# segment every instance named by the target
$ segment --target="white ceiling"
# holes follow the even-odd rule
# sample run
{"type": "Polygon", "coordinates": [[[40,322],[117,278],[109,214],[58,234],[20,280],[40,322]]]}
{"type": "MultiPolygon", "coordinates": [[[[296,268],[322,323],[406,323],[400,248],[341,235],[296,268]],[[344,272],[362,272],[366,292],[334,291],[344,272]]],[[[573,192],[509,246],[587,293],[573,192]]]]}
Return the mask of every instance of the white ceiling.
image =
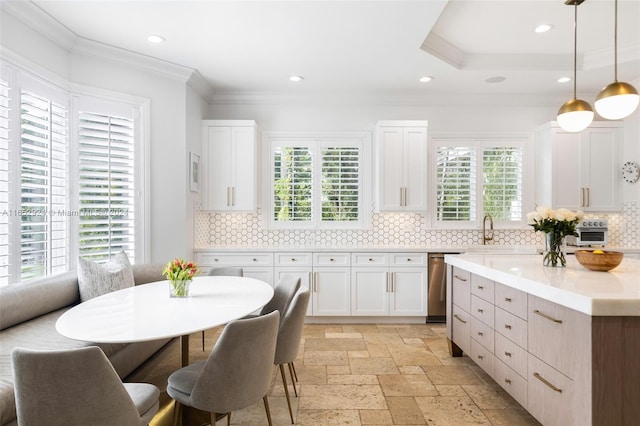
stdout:
{"type": "MultiPolygon", "coordinates": [[[[573,6],[564,5],[564,0],[491,0],[291,1],[70,1],[34,0],[35,4],[77,36],[196,69],[204,76],[217,94],[232,93],[334,94],[342,96],[377,95],[450,96],[503,94],[568,98],[572,95],[572,83],[561,85],[556,82],[558,77],[573,74],[573,6]],[[540,23],[554,24],[554,30],[545,34],[535,34],[532,29],[540,23]],[[145,41],[148,34],[161,34],[167,42],[155,46],[145,41]],[[304,82],[294,84],[287,80],[292,73],[304,76],[304,82]],[[497,76],[507,77],[503,83],[486,83],[485,79],[497,76]],[[429,74],[435,78],[431,83],[419,83],[418,78],[429,74]]],[[[613,38],[614,4],[612,0],[586,0],[578,9],[578,93],[593,94],[613,80],[613,38]]],[[[618,78],[621,82],[640,79],[640,0],[619,0],[618,78]]]]}

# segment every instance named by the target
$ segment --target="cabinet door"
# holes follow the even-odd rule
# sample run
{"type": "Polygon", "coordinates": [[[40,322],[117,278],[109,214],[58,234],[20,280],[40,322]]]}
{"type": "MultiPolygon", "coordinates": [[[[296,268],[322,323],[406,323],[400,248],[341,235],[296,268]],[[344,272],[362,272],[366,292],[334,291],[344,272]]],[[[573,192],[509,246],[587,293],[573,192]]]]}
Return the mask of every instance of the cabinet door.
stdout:
{"type": "Polygon", "coordinates": [[[426,201],[427,193],[426,193],[427,151],[427,132],[426,128],[411,127],[404,129],[403,136],[404,174],[405,172],[404,181],[405,192],[404,201],[404,210],[417,211],[427,210],[426,201]]]}
{"type": "Polygon", "coordinates": [[[274,272],[272,267],[243,267],[243,276],[252,278],[260,280],[268,283],[273,286],[274,284],[274,272]]]}
{"type": "Polygon", "coordinates": [[[391,268],[391,280],[390,305],[389,313],[393,316],[427,316],[427,270],[424,268],[391,268]]]}
{"type": "MultiPolygon", "coordinates": [[[[311,284],[310,280],[312,271],[311,267],[275,267],[274,272],[274,281],[277,282],[281,279],[286,275],[292,275],[297,276],[301,278],[301,288],[311,289],[311,284]]],[[[306,315],[308,316],[312,315],[313,311],[313,297],[314,293],[312,291],[310,294],[311,297],[308,306],[306,315]]]]}
{"type": "Polygon", "coordinates": [[[350,268],[326,268],[322,267],[313,269],[312,301],[313,309],[312,314],[315,316],[349,316],[351,307],[350,296],[350,268]]]}
{"type": "Polygon", "coordinates": [[[351,274],[351,315],[356,316],[385,316],[389,315],[389,295],[390,285],[388,268],[353,268],[351,274]]]}
{"type": "Polygon", "coordinates": [[[403,199],[404,184],[403,173],[403,129],[399,127],[378,128],[377,136],[378,150],[378,201],[377,206],[380,211],[394,211],[401,210],[401,202],[403,199]]]}
{"type": "Polygon", "coordinates": [[[620,183],[618,168],[620,164],[618,146],[621,139],[619,128],[591,128],[584,131],[582,135],[582,145],[585,150],[584,161],[586,169],[583,176],[585,190],[584,211],[613,211],[620,210],[618,194],[620,183]]]}
{"type": "Polygon", "coordinates": [[[215,127],[207,127],[203,150],[206,162],[205,167],[206,183],[203,185],[206,191],[204,195],[203,206],[206,210],[228,210],[230,206],[231,176],[232,172],[231,168],[232,144],[231,127],[215,127]]]}
{"type": "Polygon", "coordinates": [[[256,139],[254,127],[232,127],[232,150],[233,154],[231,158],[232,176],[230,195],[231,201],[231,210],[242,211],[251,211],[255,210],[256,204],[256,174],[257,170],[256,163],[256,139]]]}
{"type": "Polygon", "coordinates": [[[553,208],[563,207],[573,210],[577,210],[582,209],[582,186],[580,169],[581,165],[580,135],[576,133],[569,133],[559,129],[554,129],[552,132],[553,178],[552,182],[553,200],[553,208]]]}

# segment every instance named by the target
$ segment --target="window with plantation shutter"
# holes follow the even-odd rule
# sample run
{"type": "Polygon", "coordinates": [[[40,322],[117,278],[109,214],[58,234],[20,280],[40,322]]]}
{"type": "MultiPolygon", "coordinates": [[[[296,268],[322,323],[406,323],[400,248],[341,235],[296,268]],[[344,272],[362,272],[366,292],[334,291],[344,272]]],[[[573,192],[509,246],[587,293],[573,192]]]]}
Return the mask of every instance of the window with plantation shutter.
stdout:
{"type": "Polygon", "coordinates": [[[68,128],[67,108],[45,97],[23,89],[20,95],[20,138],[20,174],[21,190],[20,199],[21,271],[21,280],[26,280],[66,270],[67,264],[66,242],[68,237],[67,214],[68,174],[67,166],[68,128]]]}
{"type": "Polygon", "coordinates": [[[0,79],[0,285],[8,285],[9,275],[9,182],[9,114],[10,108],[11,90],[7,81],[0,79]]]}
{"type": "Polygon", "coordinates": [[[271,147],[271,225],[276,228],[313,228],[362,227],[366,218],[361,206],[366,205],[364,195],[366,182],[364,178],[363,165],[369,153],[366,143],[370,138],[360,133],[351,137],[329,137],[325,135],[302,135],[296,138],[282,137],[270,133],[266,135],[271,147]]]}
{"type": "Polygon", "coordinates": [[[124,250],[132,260],[135,255],[135,159],[134,122],[132,118],[87,111],[78,111],[78,120],[79,232],[79,253],[82,257],[94,260],[108,260],[112,254],[124,250]]]}
{"type": "Polygon", "coordinates": [[[436,206],[434,216],[434,225],[447,226],[474,227],[486,214],[490,214],[497,223],[519,225],[523,220],[524,191],[523,187],[524,153],[524,140],[462,139],[440,139],[434,138],[432,142],[436,153],[436,177],[435,192],[436,206]]]}

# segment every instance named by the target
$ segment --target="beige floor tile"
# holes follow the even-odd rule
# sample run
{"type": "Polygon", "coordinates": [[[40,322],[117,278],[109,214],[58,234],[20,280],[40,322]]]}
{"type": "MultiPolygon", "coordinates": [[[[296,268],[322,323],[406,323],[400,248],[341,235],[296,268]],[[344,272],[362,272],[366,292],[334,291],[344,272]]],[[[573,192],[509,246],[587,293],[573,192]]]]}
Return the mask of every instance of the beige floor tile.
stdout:
{"type": "Polygon", "coordinates": [[[388,345],[389,351],[397,366],[406,365],[443,365],[440,361],[433,353],[423,346],[401,345],[388,345]]]}
{"type": "Polygon", "coordinates": [[[333,338],[340,339],[338,338],[347,339],[361,339],[363,335],[359,332],[350,332],[334,333],[330,333],[328,332],[324,334],[326,338],[333,338]]]}
{"type": "Polygon", "coordinates": [[[472,385],[483,384],[482,380],[468,367],[464,366],[442,366],[426,365],[422,367],[432,383],[436,385],[441,384],[459,385],[466,384],[472,385]]]}
{"type": "Polygon", "coordinates": [[[394,425],[424,425],[426,422],[422,412],[417,405],[413,397],[387,397],[387,401],[394,425]]]}
{"type": "Polygon", "coordinates": [[[401,374],[418,374],[420,375],[425,374],[423,369],[420,366],[416,365],[405,365],[401,366],[398,366],[399,369],[401,374]]]}
{"type": "Polygon", "coordinates": [[[489,409],[502,409],[518,405],[516,401],[507,394],[503,389],[485,385],[462,385],[462,387],[475,403],[480,408],[484,410],[489,409]]]}
{"type": "Polygon", "coordinates": [[[360,416],[360,420],[362,425],[392,425],[393,423],[390,411],[388,410],[359,410],[360,416]]]}
{"type": "Polygon", "coordinates": [[[305,351],[347,351],[351,350],[352,351],[367,350],[366,344],[362,338],[308,338],[305,342],[305,351]]]}
{"type": "Polygon", "coordinates": [[[351,358],[366,358],[370,357],[369,352],[367,351],[348,351],[348,357],[351,358]]]}
{"type": "Polygon", "coordinates": [[[349,360],[346,351],[311,351],[307,350],[304,354],[304,366],[317,365],[349,365],[349,360]]]}
{"type": "Polygon", "coordinates": [[[419,345],[424,346],[424,341],[423,343],[422,339],[416,337],[414,338],[405,337],[401,336],[405,344],[410,345],[419,345]]]}
{"type": "Polygon", "coordinates": [[[376,324],[346,324],[342,326],[345,333],[358,332],[356,333],[370,332],[375,333],[381,331],[376,324]]]}
{"type": "Polygon", "coordinates": [[[393,396],[435,396],[439,395],[436,389],[425,375],[378,375],[378,379],[382,388],[383,392],[386,397],[393,396]]]}
{"type": "Polygon", "coordinates": [[[399,329],[398,334],[403,338],[436,338],[437,334],[433,332],[430,328],[429,328],[422,325],[418,326],[412,326],[407,329],[399,329]]]}
{"type": "Polygon", "coordinates": [[[330,410],[361,409],[386,409],[387,407],[382,391],[379,385],[304,385],[301,389],[299,400],[299,409],[326,409],[330,410]]]}
{"type": "Polygon", "coordinates": [[[327,367],[326,371],[327,375],[346,375],[351,374],[351,370],[349,365],[345,365],[343,366],[327,366],[327,367]]]}
{"type": "Polygon", "coordinates": [[[397,332],[388,332],[370,333],[366,332],[362,333],[364,340],[368,343],[396,344],[400,345],[404,344],[404,342],[397,332]]]}
{"type": "Polygon", "coordinates": [[[378,376],[374,375],[370,375],[340,374],[336,375],[329,374],[327,377],[327,384],[372,384],[376,385],[379,384],[378,376]]]}
{"type": "Polygon", "coordinates": [[[473,402],[470,397],[448,397],[438,396],[436,397],[416,397],[415,400],[429,426],[453,426],[490,425],[490,422],[480,409],[473,402]]]}
{"type": "Polygon", "coordinates": [[[298,378],[300,384],[326,384],[327,370],[330,367],[323,366],[305,365],[302,363],[296,363],[296,370],[298,378]]]}
{"type": "Polygon", "coordinates": [[[382,343],[367,343],[366,346],[369,353],[370,357],[374,358],[387,357],[392,357],[386,344],[382,343]]]}
{"type": "Polygon", "coordinates": [[[399,374],[398,368],[392,358],[350,358],[349,362],[352,374],[399,374]]]}
{"type": "Polygon", "coordinates": [[[327,410],[301,409],[299,412],[296,424],[298,425],[311,426],[334,426],[361,425],[360,416],[358,410],[327,410]]]}
{"type": "Polygon", "coordinates": [[[527,412],[521,406],[495,410],[490,409],[488,410],[483,410],[486,416],[494,426],[540,426],[539,422],[527,412]]]}
{"type": "Polygon", "coordinates": [[[441,396],[469,396],[464,390],[461,385],[448,385],[436,384],[435,387],[441,396]]]}

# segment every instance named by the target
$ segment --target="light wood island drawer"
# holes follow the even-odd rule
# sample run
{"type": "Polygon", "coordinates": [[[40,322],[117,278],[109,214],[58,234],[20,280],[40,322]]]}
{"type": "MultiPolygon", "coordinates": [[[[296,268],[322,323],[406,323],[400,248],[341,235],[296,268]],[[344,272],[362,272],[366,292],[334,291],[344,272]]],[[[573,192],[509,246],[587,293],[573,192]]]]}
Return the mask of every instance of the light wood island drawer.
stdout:
{"type": "Polygon", "coordinates": [[[501,334],[524,349],[527,349],[528,345],[528,325],[526,321],[510,313],[505,311],[498,307],[495,307],[495,327],[496,332],[501,334]]]}
{"type": "Polygon", "coordinates": [[[471,314],[476,318],[480,320],[492,328],[494,327],[494,305],[472,294],[471,299],[471,314]]]}
{"type": "Polygon", "coordinates": [[[522,291],[497,283],[496,283],[494,288],[495,298],[495,305],[521,318],[526,320],[527,318],[528,295],[522,291]]]}
{"type": "Polygon", "coordinates": [[[527,407],[527,389],[528,385],[527,380],[518,374],[496,356],[494,363],[494,380],[504,389],[520,404],[526,409],[527,407]]]}
{"type": "Polygon", "coordinates": [[[452,279],[453,294],[452,298],[452,302],[469,313],[471,308],[470,301],[470,273],[460,268],[454,267],[451,279],[452,279]]]}
{"type": "Polygon", "coordinates": [[[471,349],[469,357],[490,376],[493,378],[494,376],[494,357],[493,353],[472,338],[471,341],[471,349]]]}
{"type": "Polygon", "coordinates": [[[494,351],[494,330],[486,324],[477,319],[472,317],[471,320],[471,334],[472,338],[476,340],[486,348],[492,352],[494,351]]]}
{"type": "Polygon", "coordinates": [[[470,314],[458,306],[453,303],[452,310],[452,336],[451,338],[460,349],[468,355],[470,352],[471,320],[470,314]]]}
{"type": "Polygon", "coordinates": [[[534,356],[529,354],[528,360],[527,393],[527,409],[536,419],[546,426],[590,425],[590,410],[575,410],[575,393],[574,382],[570,379],[534,356]]]}
{"type": "Polygon", "coordinates": [[[527,377],[527,363],[528,353],[522,348],[499,333],[495,333],[494,355],[516,372],[523,378],[527,377]]]}
{"type": "Polygon", "coordinates": [[[471,293],[491,303],[494,303],[494,283],[492,280],[473,274],[471,276],[471,293]]]}

